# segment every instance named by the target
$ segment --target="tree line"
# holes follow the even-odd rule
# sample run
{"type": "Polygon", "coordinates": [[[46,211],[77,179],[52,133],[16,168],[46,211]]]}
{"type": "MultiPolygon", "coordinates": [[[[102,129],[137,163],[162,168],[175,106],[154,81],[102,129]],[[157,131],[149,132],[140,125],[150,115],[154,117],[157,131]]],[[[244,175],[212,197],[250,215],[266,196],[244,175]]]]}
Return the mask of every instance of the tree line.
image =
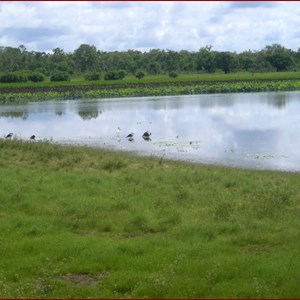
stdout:
{"type": "Polygon", "coordinates": [[[214,51],[211,46],[205,46],[194,52],[184,50],[178,51],[168,50],[152,49],[146,52],[131,50],[121,52],[117,51],[108,52],[99,50],[94,45],[82,44],[72,52],[67,53],[62,48],[56,48],[50,53],[35,51],[28,51],[24,45],[17,47],[0,47],[0,73],[4,79],[9,80],[9,76],[18,76],[22,79],[23,74],[31,74],[31,81],[42,81],[41,76],[52,76],[52,80],[60,80],[60,77],[69,76],[75,74],[85,74],[87,80],[95,80],[99,79],[100,74],[104,74],[104,79],[122,79],[127,74],[143,77],[143,73],[152,75],[165,74],[188,73],[206,72],[208,73],[221,72],[228,73],[240,71],[245,71],[254,73],[263,72],[267,72],[296,71],[300,70],[300,48],[296,51],[290,50],[279,44],[275,44],[269,45],[259,51],[254,51],[250,50],[239,53],[227,51],[214,51]]]}

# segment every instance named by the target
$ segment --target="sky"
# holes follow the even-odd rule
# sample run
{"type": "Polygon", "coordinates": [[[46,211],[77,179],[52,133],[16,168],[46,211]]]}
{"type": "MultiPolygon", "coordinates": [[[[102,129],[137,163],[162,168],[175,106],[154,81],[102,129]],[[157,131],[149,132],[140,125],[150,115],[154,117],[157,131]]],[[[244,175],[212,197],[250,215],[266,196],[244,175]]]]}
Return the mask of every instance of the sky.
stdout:
{"type": "Polygon", "coordinates": [[[212,46],[212,50],[221,51],[242,52],[247,50],[256,51],[262,50],[266,45],[279,44],[296,52],[300,47],[300,2],[295,1],[256,1],[252,2],[236,1],[110,1],[16,1],[0,1],[0,46],[8,47],[17,47],[23,44],[28,51],[43,51],[51,53],[53,49],[60,48],[67,52],[72,52],[82,44],[89,44],[102,51],[117,51],[138,50],[143,52],[155,49],[181,51],[179,50],[196,51],[205,46],[212,46]]]}

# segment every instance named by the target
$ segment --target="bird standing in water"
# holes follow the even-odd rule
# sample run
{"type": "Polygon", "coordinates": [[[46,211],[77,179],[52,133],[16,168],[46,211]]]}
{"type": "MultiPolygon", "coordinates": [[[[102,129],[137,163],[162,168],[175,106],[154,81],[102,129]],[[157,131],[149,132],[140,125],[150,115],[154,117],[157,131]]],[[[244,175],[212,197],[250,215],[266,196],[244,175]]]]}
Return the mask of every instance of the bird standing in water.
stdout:
{"type": "Polygon", "coordinates": [[[146,131],[142,136],[143,139],[147,141],[151,141],[151,137],[150,139],[151,133],[148,131],[146,131]]]}
{"type": "Polygon", "coordinates": [[[151,135],[152,134],[148,131],[146,131],[143,135],[143,137],[150,137],[151,135]]]}
{"type": "Polygon", "coordinates": [[[134,134],[132,131],[131,133],[126,136],[126,138],[133,138],[134,134]]]}
{"type": "Polygon", "coordinates": [[[125,137],[131,142],[135,141],[134,140],[134,133],[132,132],[125,137]]]}

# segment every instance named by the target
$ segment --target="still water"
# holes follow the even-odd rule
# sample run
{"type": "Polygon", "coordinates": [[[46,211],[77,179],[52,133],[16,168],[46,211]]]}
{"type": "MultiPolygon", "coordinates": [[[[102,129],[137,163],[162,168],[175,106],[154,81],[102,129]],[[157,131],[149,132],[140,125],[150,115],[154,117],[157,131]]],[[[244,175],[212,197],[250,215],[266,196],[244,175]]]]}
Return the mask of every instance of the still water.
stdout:
{"type": "Polygon", "coordinates": [[[90,146],[101,147],[134,152],[141,155],[153,155],[159,157],[204,163],[247,168],[293,171],[300,171],[300,92],[289,92],[224,94],[185,96],[152,97],[70,101],[35,103],[23,105],[0,105],[0,137],[4,138],[7,133],[12,132],[16,138],[28,139],[33,133],[37,136],[36,140],[48,139],[60,143],[85,144],[90,146]],[[151,140],[145,140],[141,137],[145,131],[152,132],[151,140]],[[134,132],[134,138],[131,142],[126,137],[130,132],[134,132]],[[117,127],[121,129],[117,134],[117,127]]]}

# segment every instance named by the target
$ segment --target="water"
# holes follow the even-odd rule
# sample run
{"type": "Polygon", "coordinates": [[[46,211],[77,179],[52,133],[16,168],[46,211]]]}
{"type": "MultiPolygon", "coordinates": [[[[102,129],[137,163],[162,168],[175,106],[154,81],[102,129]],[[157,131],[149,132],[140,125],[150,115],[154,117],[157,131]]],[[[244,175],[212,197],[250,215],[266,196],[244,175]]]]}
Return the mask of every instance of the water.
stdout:
{"type": "Polygon", "coordinates": [[[265,93],[225,94],[187,96],[152,97],[91,100],[32,103],[24,105],[0,105],[0,137],[4,137],[6,133],[13,132],[17,138],[28,139],[34,133],[38,140],[50,139],[59,143],[84,144],[96,147],[102,147],[133,152],[143,155],[150,155],[187,161],[247,168],[293,171],[300,171],[300,92],[274,92],[265,93]],[[152,133],[150,141],[145,141],[141,136],[146,130],[152,133]],[[135,136],[133,142],[125,138],[130,132],[134,132],[135,136]],[[116,131],[118,126],[122,129],[117,135],[116,131]]]}

